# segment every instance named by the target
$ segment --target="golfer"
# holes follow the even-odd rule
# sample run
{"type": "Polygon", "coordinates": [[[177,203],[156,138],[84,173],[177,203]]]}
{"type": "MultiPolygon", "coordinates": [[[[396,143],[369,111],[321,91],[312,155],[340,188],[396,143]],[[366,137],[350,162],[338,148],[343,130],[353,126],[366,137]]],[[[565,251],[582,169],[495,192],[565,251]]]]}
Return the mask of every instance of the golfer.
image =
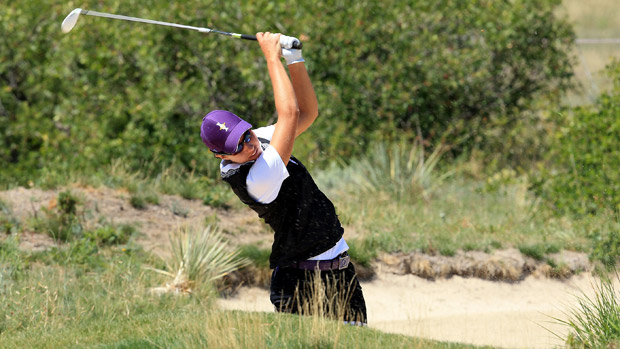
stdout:
{"type": "Polygon", "coordinates": [[[321,306],[329,315],[343,317],[347,323],[362,325],[367,321],[365,302],[354,268],[347,253],[348,247],[343,237],[343,230],[332,203],[319,189],[302,163],[291,155],[296,138],[314,122],[318,115],[318,105],[316,95],[307,72],[301,50],[280,48],[280,34],[258,32],[256,36],[265,58],[274,93],[275,107],[278,117],[275,125],[253,129],[251,124],[229,111],[213,110],[202,119],[201,136],[203,142],[216,157],[222,160],[220,166],[222,180],[229,183],[234,193],[274,230],[274,240],[270,257],[271,278],[270,299],[277,311],[293,313],[310,313],[304,305],[308,303],[316,288],[312,286],[315,277],[320,277],[328,293],[326,299],[340,299],[339,304],[327,302],[321,306]],[[282,56],[287,61],[290,79],[281,61],[282,56]]]}

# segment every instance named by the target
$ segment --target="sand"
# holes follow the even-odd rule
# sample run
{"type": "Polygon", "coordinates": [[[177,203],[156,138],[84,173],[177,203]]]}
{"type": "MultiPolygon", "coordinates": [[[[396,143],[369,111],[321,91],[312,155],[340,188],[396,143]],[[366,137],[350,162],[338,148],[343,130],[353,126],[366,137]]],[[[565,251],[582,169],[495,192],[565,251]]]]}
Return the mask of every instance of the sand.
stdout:
{"type": "MultiPolygon", "coordinates": [[[[431,281],[411,275],[398,275],[380,272],[374,280],[362,283],[368,309],[369,327],[387,332],[447,341],[507,348],[552,348],[563,344],[550,330],[563,337],[569,331],[568,327],[558,324],[552,317],[567,319],[570,311],[577,308],[577,296],[593,294],[593,284],[598,281],[589,273],[583,273],[563,281],[531,276],[520,282],[514,283],[488,281],[474,278],[455,277],[431,281]]],[[[267,289],[242,287],[236,296],[218,301],[223,309],[273,312],[267,289]]]]}

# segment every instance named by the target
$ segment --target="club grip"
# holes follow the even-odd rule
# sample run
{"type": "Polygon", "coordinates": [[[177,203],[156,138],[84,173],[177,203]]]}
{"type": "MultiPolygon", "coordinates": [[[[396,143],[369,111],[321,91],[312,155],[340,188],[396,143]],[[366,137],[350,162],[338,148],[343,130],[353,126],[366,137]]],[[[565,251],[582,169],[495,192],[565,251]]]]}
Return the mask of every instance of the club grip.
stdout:
{"type": "Polygon", "coordinates": [[[241,34],[241,39],[257,41],[257,40],[256,36],[251,35],[241,34]]]}
{"type": "MultiPolygon", "coordinates": [[[[286,37],[294,40],[287,40],[288,44],[283,43],[281,39],[281,41],[282,47],[285,48],[302,49],[303,45],[297,38],[286,37]],[[290,47],[286,47],[284,46],[289,46],[287,45],[290,44],[290,47]]],[[[241,39],[250,40],[256,41],[257,40],[256,36],[251,35],[241,34],[240,37],[241,39]]]]}

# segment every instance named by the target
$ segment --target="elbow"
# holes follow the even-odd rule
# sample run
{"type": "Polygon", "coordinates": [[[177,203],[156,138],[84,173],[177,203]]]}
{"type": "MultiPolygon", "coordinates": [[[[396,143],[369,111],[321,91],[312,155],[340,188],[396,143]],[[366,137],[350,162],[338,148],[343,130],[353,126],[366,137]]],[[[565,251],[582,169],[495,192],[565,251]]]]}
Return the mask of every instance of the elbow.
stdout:
{"type": "Polygon", "coordinates": [[[300,109],[296,106],[291,106],[286,108],[281,112],[279,117],[283,117],[293,119],[299,119],[299,118],[301,114],[300,109]]]}
{"type": "Polygon", "coordinates": [[[311,117],[313,121],[314,120],[318,117],[319,113],[318,107],[314,109],[313,109],[311,113],[311,117]]]}

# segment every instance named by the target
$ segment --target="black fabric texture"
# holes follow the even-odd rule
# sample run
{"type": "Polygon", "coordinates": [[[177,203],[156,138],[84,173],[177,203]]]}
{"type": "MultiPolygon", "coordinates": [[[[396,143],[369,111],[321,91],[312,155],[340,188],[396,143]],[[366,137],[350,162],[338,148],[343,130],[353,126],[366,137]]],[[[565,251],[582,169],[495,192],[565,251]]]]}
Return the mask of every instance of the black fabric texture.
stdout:
{"type": "Polygon", "coordinates": [[[357,278],[353,263],[349,263],[348,268],[340,270],[318,271],[305,270],[294,268],[277,268],[272,272],[270,294],[270,299],[276,310],[280,312],[308,315],[319,315],[314,313],[320,311],[325,316],[340,320],[357,323],[367,323],[366,307],[361,286],[357,278]],[[323,300],[322,305],[312,304],[320,291],[325,296],[317,298],[323,300]],[[316,277],[320,277],[323,289],[317,290],[316,277]]]}
{"type": "Polygon", "coordinates": [[[287,166],[289,177],[284,181],[277,197],[274,201],[268,204],[264,204],[257,202],[248,194],[246,180],[249,171],[254,162],[249,162],[234,170],[222,174],[222,179],[228,183],[234,192],[242,201],[256,212],[274,230],[274,241],[270,258],[270,268],[291,266],[299,262],[320,254],[332,248],[341,238],[344,232],[332,203],[320,190],[305,167],[298,159],[292,157],[287,166]]]}

